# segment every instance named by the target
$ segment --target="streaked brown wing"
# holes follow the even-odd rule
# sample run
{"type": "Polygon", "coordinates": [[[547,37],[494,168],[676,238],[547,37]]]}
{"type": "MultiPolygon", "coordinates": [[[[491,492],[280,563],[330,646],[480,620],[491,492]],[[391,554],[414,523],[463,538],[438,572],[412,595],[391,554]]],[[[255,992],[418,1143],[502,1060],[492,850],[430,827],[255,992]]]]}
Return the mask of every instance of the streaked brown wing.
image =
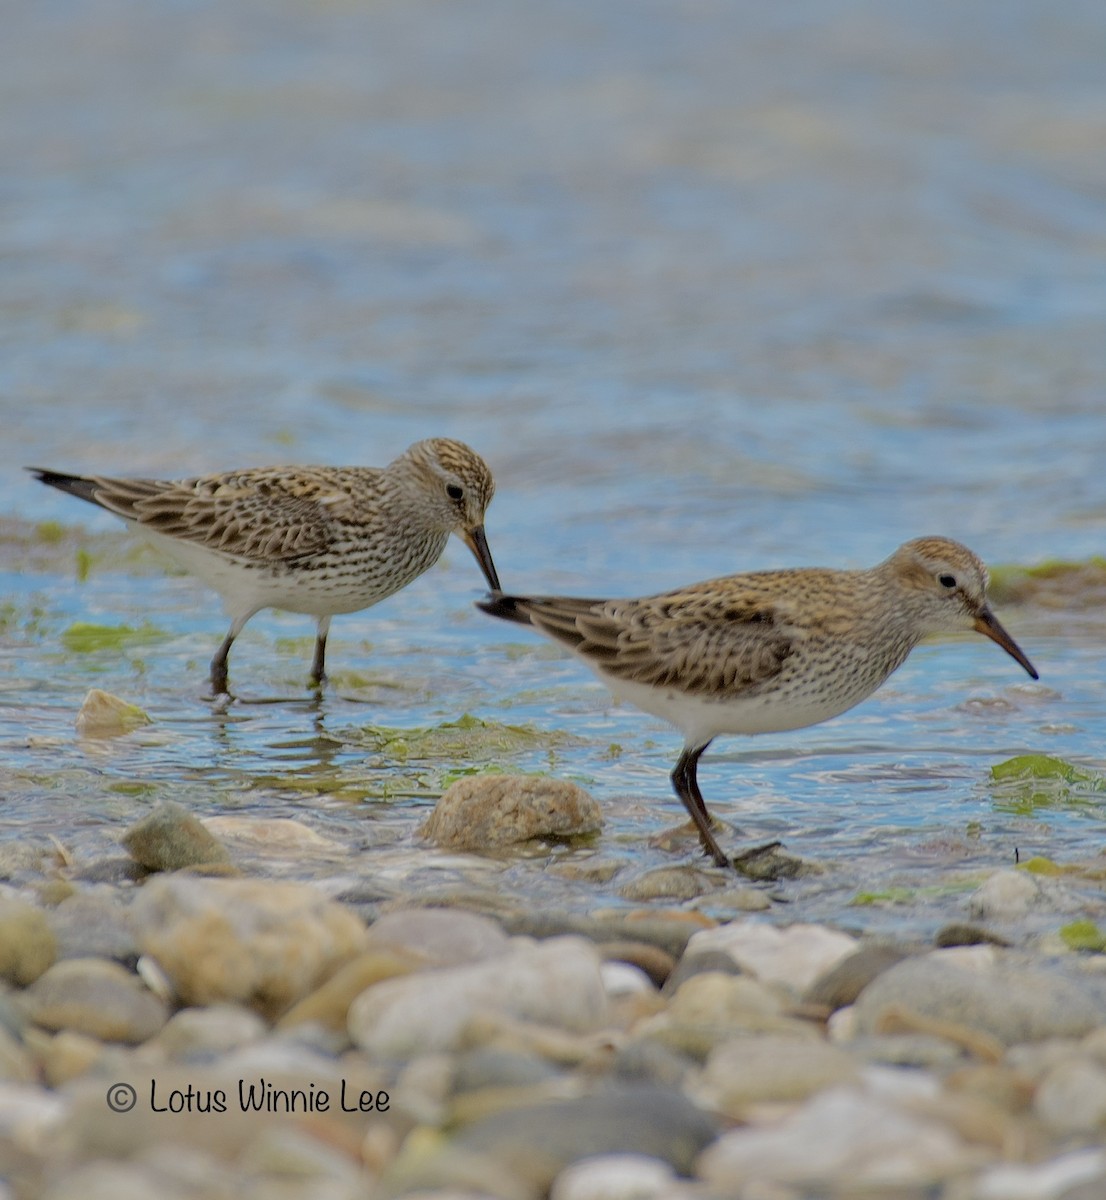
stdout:
{"type": "Polygon", "coordinates": [[[751,594],[717,595],[690,589],[638,600],[580,600],[568,598],[533,598],[518,602],[535,626],[581,655],[609,675],[648,686],[674,686],[683,691],[706,695],[723,692],[731,695],[757,686],[777,676],[792,650],[793,638],[775,605],[751,594]]]}
{"type": "Polygon", "coordinates": [[[273,468],[173,481],[92,477],[95,501],[105,508],[152,531],[201,545],[244,559],[288,561],[318,553],[331,541],[333,519],[352,499],[332,475],[318,477],[301,468],[273,468]]]}

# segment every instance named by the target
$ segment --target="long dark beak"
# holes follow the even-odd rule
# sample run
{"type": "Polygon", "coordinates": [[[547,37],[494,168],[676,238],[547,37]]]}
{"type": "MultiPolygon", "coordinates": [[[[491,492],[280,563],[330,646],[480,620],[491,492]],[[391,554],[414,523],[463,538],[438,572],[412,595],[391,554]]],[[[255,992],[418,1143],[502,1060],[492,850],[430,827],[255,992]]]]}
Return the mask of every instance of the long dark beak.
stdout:
{"type": "Polygon", "coordinates": [[[974,625],[974,629],[992,640],[1005,650],[1036,681],[1039,677],[1038,673],[1021,649],[997,619],[988,607],[984,606],[974,625]]]}
{"type": "Polygon", "coordinates": [[[493,592],[501,592],[501,588],[496,570],[486,538],[482,524],[470,530],[465,530],[461,536],[477,560],[493,592]]]}

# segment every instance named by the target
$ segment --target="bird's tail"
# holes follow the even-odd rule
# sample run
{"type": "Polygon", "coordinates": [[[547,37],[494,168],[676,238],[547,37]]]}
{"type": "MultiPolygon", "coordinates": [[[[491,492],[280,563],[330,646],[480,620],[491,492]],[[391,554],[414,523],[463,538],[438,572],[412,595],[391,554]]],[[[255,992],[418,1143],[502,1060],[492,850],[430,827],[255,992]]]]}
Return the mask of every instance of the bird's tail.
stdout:
{"type": "Polygon", "coordinates": [[[38,481],[98,506],[100,502],[97,498],[95,481],[87,477],[33,467],[25,468],[30,471],[38,481]]]}
{"type": "Polygon", "coordinates": [[[525,625],[531,624],[531,617],[525,606],[525,600],[521,597],[507,595],[500,592],[491,592],[487,598],[476,602],[476,606],[483,611],[493,616],[506,620],[525,625]]]}

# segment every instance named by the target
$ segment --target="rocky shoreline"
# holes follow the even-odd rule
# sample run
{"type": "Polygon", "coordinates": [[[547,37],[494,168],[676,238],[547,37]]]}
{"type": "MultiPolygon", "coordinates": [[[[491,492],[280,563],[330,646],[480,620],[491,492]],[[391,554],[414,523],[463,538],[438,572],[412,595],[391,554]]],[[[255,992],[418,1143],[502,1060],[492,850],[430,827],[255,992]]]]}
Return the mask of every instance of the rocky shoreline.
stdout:
{"type": "MultiPolygon", "coordinates": [[[[711,1197],[762,1200],[863,1196],[952,1200],[1091,1200],[1106,1191],[1106,956],[1054,936],[1014,936],[1018,913],[1041,901],[1052,881],[1027,870],[998,870],[967,900],[967,922],[944,928],[932,944],[866,938],[788,917],[763,886],[731,882],[733,919],[712,918],[684,902],[708,868],[667,867],[638,889],[643,907],[573,915],[508,903],[495,913],[473,911],[464,898],[413,894],[375,902],[319,885],[244,876],[235,859],[243,837],[294,847],[319,836],[293,822],[194,817],[172,804],[155,810],[120,839],[128,854],[109,868],[7,851],[0,908],[0,1197],[93,1200],[134,1196],[403,1197],[586,1200],[711,1197]]],[[[595,828],[593,802],[575,786],[501,776],[452,788],[423,832],[450,844],[484,801],[505,818],[481,836],[504,843],[595,828]]]]}

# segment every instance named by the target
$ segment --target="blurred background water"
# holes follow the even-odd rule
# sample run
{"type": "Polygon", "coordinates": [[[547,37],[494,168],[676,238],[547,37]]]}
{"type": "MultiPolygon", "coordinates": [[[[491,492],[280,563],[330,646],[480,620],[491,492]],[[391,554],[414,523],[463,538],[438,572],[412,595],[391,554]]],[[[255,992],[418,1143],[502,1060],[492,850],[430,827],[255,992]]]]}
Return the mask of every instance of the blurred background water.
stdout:
{"type": "MultiPolygon", "coordinates": [[[[613,902],[613,890],[568,884],[549,865],[599,852],[640,867],[674,860],[647,840],[682,814],[667,786],[679,735],[613,702],[589,674],[536,639],[475,612],[481,576],[458,543],[435,570],[375,610],[335,620],[330,653],[336,681],[317,710],[303,700],[312,629],[306,618],[267,614],[252,622],[230,662],[243,701],[221,718],[203,700],[207,663],[225,629],[216,598],[133,547],[112,520],[31,483],[21,466],[169,476],[282,461],[382,464],[422,435],[460,436],[484,454],[499,480],[487,532],[507,589],[634,595],[737,570],[778,565],[871,565],[909,536],[938,532],[962,539],[993,564],[1089,559],[1106,542],[1106,8],[1097,2],[801,0],[783,6],[719,0],[378,0],[51,0],[10,7],[0,48],[0,511],[3,515],[0,839],[52,835],[92,852],[165,795],[196,808],[297,816],[358,848],[357,872],[460,870],[415,843],[414,829],[453,769],[488,765],[388,753],[386,730],[420,730],[471,715],[533,731],[486,753],[492,765],[570,775],[593,788],[608,818],[600,846],[484,863],[493,885],[585,906],[613,902]],[[77,739],[72,719],[90,685],[126,696],[155,718],[150,730],[107,744],[77,739]],[[77,622],[126,627],[115,646],[78,646],[77,622]]],[[[1028,751],[1104,765],[1103,619],[1095,597],[1004,614],[1043,676],[1038,686],[982,638],[920,650],[876,698],[832,724],[783,737],[720,740],[700,772],[711,807],[749,838],[783,837],[792,851],[848,867],[794,888],[813,914],[875,919],[844,908],[859,886],[921,885],[934,867],[997,865],[1019,848],[1060,857],[1098,852],[1104,813],[1092,794],[1045,805],[1007,804],[988,779],[992,763],[1028,751]]]]}

